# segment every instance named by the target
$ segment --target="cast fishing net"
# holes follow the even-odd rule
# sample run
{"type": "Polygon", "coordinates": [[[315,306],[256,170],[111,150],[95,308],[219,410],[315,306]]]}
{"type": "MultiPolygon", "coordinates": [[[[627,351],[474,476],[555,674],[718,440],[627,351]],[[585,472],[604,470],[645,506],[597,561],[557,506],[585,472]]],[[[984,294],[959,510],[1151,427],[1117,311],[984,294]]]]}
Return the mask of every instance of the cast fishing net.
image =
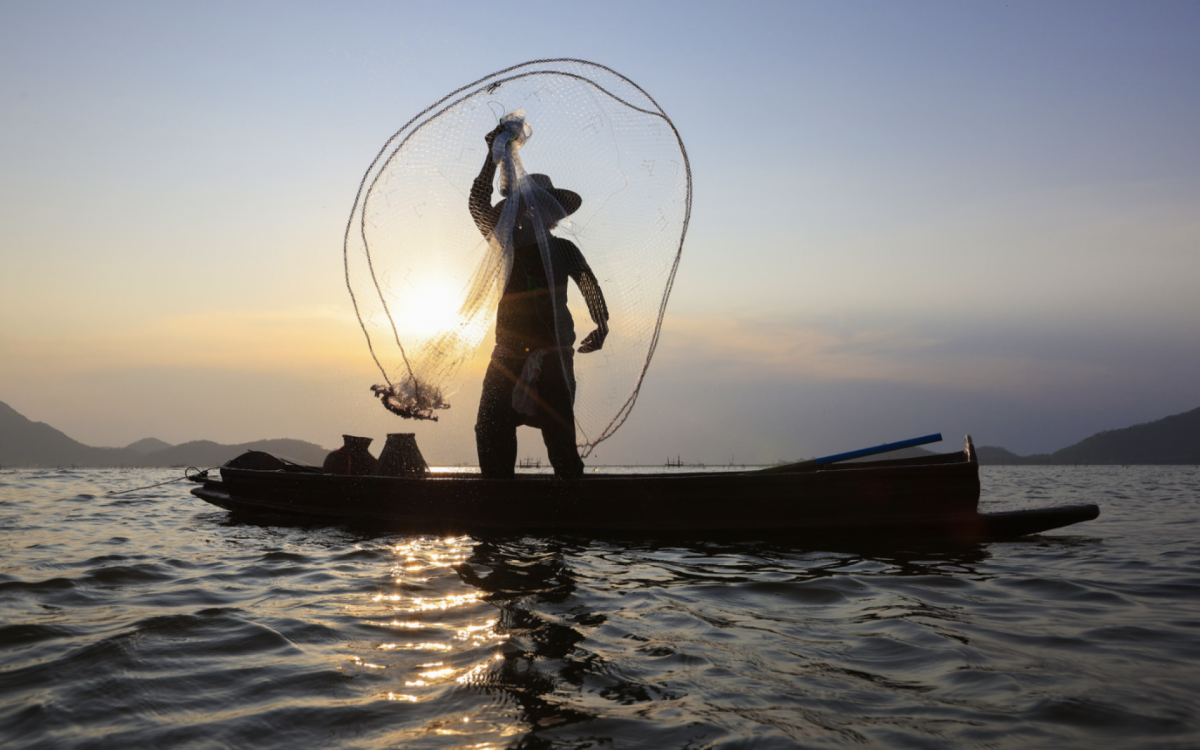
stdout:
{"type": "MultiPolygon", "coordinates": [[[[372,388],[387,409],[405,418],[436,419],[436,411],[449,407],[462,367],[471,360],[491,328],[512,264],[515,227],[531,216],[544,264],[554,263],[551,234],[576,244],[596,277],[608,307],[608,333],[600,350],[574,356],[576,435],[582,457],[617,430],[631,411],[655,348],[690,216],[691,178],[687,154],[672,122],[646,91],[611,69],[579,59],[539,60],[505,69],[452,92],[417,115],[385,144],[363,178],[347,228],[344,247],[346,280],[369,349],[385,380],[372,388]],[[488,204],[496,204],[493,229],[485,235],[469,209],[470,190],[487,159],[497,168],[488,204]],[[580,196],[582,204],[563,207],[548,182],[580,196]],[[492,149],[484,140],[494,132],[492,149]]],[[[554,316],[559,345],[577,344],[596,326],[580,290],[571,284],[566,301],[578,339],[560,310],[554,316]]]]}

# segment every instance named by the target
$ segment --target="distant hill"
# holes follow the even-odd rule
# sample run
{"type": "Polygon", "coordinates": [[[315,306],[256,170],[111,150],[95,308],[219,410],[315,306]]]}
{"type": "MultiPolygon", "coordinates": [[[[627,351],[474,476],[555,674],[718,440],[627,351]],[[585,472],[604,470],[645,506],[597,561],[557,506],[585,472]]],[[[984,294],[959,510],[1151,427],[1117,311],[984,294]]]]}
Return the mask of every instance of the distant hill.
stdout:
{"type": "Polygon", "coordinates": [[[982,464],[1200,464],[1200,407],[1191,411],[1143,424],[1102,432],[1048,455],[1018,456],[1002,448],[981,447],[977,450],[982,464]]]}
{"type": "Polygon", "coordinates": [[[145,438],[126,446],[126,450],[134,451],[144,455],[167,449],[174,446],[164,441],[154,438],[145,438]]]}
{"type": "Polygon", "coordinates": [[[1052,454],[1053,463],[1136,464],[1200,464],[1200,407],[1191,411],[1144,424],[1102,432],[1052,454]]]}
{"type": "Polygon", "coordinates": [[[1020,456],[1001,447],[987,446],[979,446],[976,450],[980,465],[1021,465],[1044,464],[1052,463],[1051,458],[1048,454],[1041,454],[1029,456],[1020,456]]]}
{"type": "MultiPolygon", "coordinates": [[[[194,466],[202,468],[216,466],[248,450],[260,450],[301,463],[320,465],[330,450],[306,441],[287,439],[264,440],[234,445],[224,445],[209,441],[194,441],[174,446],[154,438],[142,439],[123,448],[103,448],[84,445],[46,424],[30,420],[0,401],[0,467],[155,467],[194,466]]],[[[1191,411],[1152,422],[1098,433],[1076,444],[1050,454],[1019,456],[1001,447],[981,446],[977,448],[980,464],[987,465],[1097,464],[1200,464],[1200,407],[1191,411]]],[[[929,454],[926,450],[918,448],[888,454],[894,458],[929,454]]]]}
{"type": "Polygon", "coordinates": [[[321,466],[330,450],[309,442],[291,439],[273,439],[234,445],[225,445],[206,440],[188,442],[146,455],[140,462],[139,466],[152,467],[193,466],[204,468],[220,465],[248,450],[257,450],[300,463],[321,466]]]}
{"type": "Polygon", "coordinates": [[[4,402],[0,402],[0,466],[27,466],[50,467],[73,466],[136,466],[143,454],[123,448],[98,448],[85,445],[68,437],[63,433],[41,422],[33,422],[14,410],[4,402]]]}
{"type": "Polygon", "coordinates": [[[154,438],[140,440],[124,448],[104,448],[88,446],[43,423],[32,421],[0,401],[0,467],[157,467],[190,466],[205,468],[219,465],[248,450],[261,450],[302,463],[321,465],[329,450],[313,443],[289,439],[265,440],[235,445],[224,445],[209,441],[194,441],[175,446],[154,438]]]}

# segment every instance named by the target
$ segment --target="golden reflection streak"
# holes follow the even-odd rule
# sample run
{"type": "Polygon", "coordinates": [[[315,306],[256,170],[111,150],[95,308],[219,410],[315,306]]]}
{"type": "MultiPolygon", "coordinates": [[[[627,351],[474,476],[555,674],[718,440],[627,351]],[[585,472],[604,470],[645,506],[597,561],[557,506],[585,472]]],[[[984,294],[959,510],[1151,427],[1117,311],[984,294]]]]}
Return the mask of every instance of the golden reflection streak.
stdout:
{"type": "Polygon", "coordinates": [[[420,598],[414,598],[412,604],[408,611],[427,611],[439,609],[443,610],[462,606],[473,603],[479,600],[481,594],[474,592],[469,594],[463,595],[446,597],[439,600],[428,600],[420,598]]]}
{"type": "Polygon", "coordinates": [[[477,641],[486,640],[490,637],[503,639],[507,639],[507,635],[497,634],[493,632],[480,635],[474,635],[479,631],[492,631],[497,621],[495,619],[486,621],[483,625],[471,626],[458,630],[455,637],[460,640],[473,640],[477,641]]]}
{"type": "Polygon", "coordinates": [[[466,685],[481,676],[489,667],[492,661],[478,663],[455,680],[460,684],[466,685]]]}
{"type": "Polygon", "coordinates": [[[356,656],[352,656],[351,659],[357,666],[374,669],[382,669],[386,668],[385,666],[364,661],[361,657],[356,656]]]}
{"type": "MultiPolygon", "coordinates": [[[[462,551],[434,552],[429,549],[437,544],[462,545],[469,541],[467,537],[438,540],[419,539],[394,547],[398,560],[390,572],[397,584],[418,581],[414,573],[439,568],[451,567],[468,559],[469,555],[462,551]]],[[[448,666],[442,660],[422,663],[413,679],[405,680],[404,687],[423,688],[452,680],[464,685],[480,679],[495,662],[504,659],[502,654],[494,653],[485,661],[477,663],[465,669],[448,666]]],[[[379,592],[370,599],[375,603],[396,603],[395,611],[415,613],[443,611],[471,605],[481,601],[481,592],[433,598],[379,592]]],[[[506,641],[510,636],[494,632],[498,620],[490,619],[481,624],[461,627],[454,631],[454,641],[466,642],[467,647],[477,647],[489,641],[506,641]]],[[[450,653],[458,649],[454,645],[432,642],[390,642],[377,644],[377,649],[383,651],[418,651],[450,653]]],[[[427,628],[446,628],[446,623],[395,619],[386,624],[398,629],[419,630],[427,628]]],[[[412,694],[388,692],[388,700],[418,702],[420,697],[412,694]]],[[[378,667],[358,658],[357,663],[367,667],[378,667]]],[[[473,747],[492,748],[492,743],[484,742],[473,747]]],[[[465,716],[462,723],[470,723],[470,718],[465,716]]]]}
{"type": "Polygon", "coordinates": [[[395,603],[411,598],[411,606],[399,610],[410,612],[445,610],[470,604],[480,600],[480,592],[473,592],[468,594],[450,596],[432,599],[421,597],[409,597],[403,594],[386,594],[380,593],[372,597],[371,601],[376,602],[390,601],[395,603]]]}
{"type": "Polygon", "coordinates": [[[443,682],[447,678],[461,671],[463,672],[454,680],[460,684],[466,685],[477,679],[485,673],[493,663],[503,659],[502,654],[495,654],[487,660],[476,664],[464,671],[451,667],[444,666],[444,662],[430,662],[419,666],[427,670],[416,674],[421,679],[407,680],[403,683],[407,687],[423,687],[431,685],[437,682],[443,682]],[[440,667],[436,669],[428,669],[430,667],[440,667]]]}

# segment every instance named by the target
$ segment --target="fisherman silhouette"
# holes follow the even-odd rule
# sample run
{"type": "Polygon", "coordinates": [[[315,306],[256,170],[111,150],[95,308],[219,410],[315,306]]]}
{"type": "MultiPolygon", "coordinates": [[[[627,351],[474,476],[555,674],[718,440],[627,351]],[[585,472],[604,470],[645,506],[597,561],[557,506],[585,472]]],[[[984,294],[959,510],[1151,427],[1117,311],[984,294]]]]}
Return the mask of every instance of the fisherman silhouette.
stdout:
{"type": "Polygon", "coordinates": [[[493,155],[495,140],[506,128],[504,122],[485,136],[489,152],[470,192],[469,207],[479,231],[511,253],[511,269],[498,306],[496,322],[496,344],[485,376],[475,430],[481,475],[491,478],[513,478],[517,459],[516,427],[526,425],[540,429],[556,478],[577,479],[583,475],[583,463],[577,450],[574,411],[575,382],[573,362],[575,334],[567,303],[567,279],[573,280],[582,294],[596,329],[586,336],[577,351],[585,354],[601,349],[608,332],[608,310],[597,279],[576,244],[549,233],[559,221],[578,210],[583,202],[577,193],[557,188],[546,174],[519,175],[528,184],[511,186],[506,196],[493,207],[491,201],[498,160],[493,155]],[[502,231],[503,237],[495,236],[507,201],[519,201],[512,227],[502,231]]]}

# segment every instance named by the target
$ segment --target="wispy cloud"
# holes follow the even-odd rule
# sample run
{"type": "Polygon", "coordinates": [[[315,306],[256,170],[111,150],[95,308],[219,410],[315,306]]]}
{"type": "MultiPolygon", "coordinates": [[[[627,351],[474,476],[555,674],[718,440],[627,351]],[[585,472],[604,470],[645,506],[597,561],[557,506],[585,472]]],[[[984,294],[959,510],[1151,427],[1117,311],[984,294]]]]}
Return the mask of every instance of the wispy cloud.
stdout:
{"type": "Polygon", "coordinates": [[[1068,330],[1038,331],[1023,321],[1009,320],[1009,330],[921,321],[890,324],[866,321],[858,324],[813,322],[786,316],[750,315],[738,317],[720,316],[668,316],[655,365],[672,370],[676,376],[702,378],[716,376],[750,381],[790,379],[798,383],[863,380],[1015,395],[1028,395],[1103,384],[1112,387],[1131,385],[1145,377],[1146,369],[1136,361],[1115,365],[1110,350],[1133,346],[1128,332],[1084,347],[1077,334],[1068,330]],[[1107,347],[1108,358],[1092,357],[1091,348],[1107,347]],[[1014,346],[1014,334],[1020,334],[1019,344],[1014,346]]]}
{"type": "Polygon", "coordinates": [[[295,373],[326,371],[362,361],[367,350],[353,314],[335,306],[263,311],[225,310],[153,318],[141,323],[83,335],[60,331],[55,337],[27,336],[18,330],[6,331],[0,344],[10,354],[12,368],[24,361],[42,368],[87,372],[145,367],[183,367],[249,371],[285,370],[295,373]]]}

